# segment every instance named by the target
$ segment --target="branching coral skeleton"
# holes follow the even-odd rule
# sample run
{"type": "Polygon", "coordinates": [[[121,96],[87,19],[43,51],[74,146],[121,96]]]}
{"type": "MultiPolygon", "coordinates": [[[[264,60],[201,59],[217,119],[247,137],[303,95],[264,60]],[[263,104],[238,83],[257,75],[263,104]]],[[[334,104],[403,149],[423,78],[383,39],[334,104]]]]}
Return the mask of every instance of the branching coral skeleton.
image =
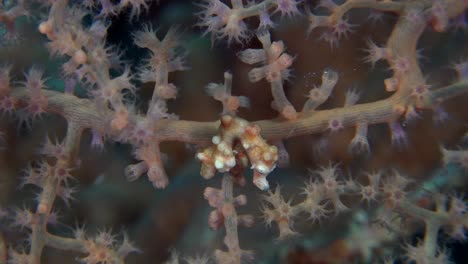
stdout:
{"type": "MultiPolygon", "coordinates": [[[[0,5],[0,21],[11,31],[16,19],[34,15],[34,9],[40,5],[48,14],[38,22],[37,30],[44,36],[49,53],[67,60],[62,66],[64,77],[72,83],[80,82],[89,94],[81,99],[70,89],[63,93],[47,89],[47,78],[41,69],[33,66],[25,73],[25,80],[19,83],[12,80],[10,65],[0,68],[0,110],[6,114],[25,113],[28,121],[50,113],[61,115],[67,122],[67,133],[63,141],[47,139],[41,151],[44,159],[27,167],[22,185],[33,184],[41,188],[35,207],[0,214],[2,218],[12,217],[18,226],[30,232],[26,249],[20,249],[14,246],[0,248],[0,262],[39,264],[45,247],[81,252],[80,263],[123,263],[127,254],[140,252],[125,233],[118,237],[109,231],[103,231],[92,237],[79,227],[73,237],[63,237],[49,232],[47,225],[55,219],[54,204],[58,196],[69,205],[75,191],[70,185],[74,169],[80,166],[78,153],[83,131],[90,128],[93,132],[93,144],[101,146],[103,139],[129,144],[138,162],[127,167],[125,173],[128,180],[133,181],[145,174],[156,189],[162,189],[170,184],[164,165],[160,144],[169,140],[199,145],[196,157],[201,163],[201,176],[208,180],[222,173],[222,188],[207,187],[203,195],[213,209],[207,219],[211,229],[225,228],[224,244],[213,250],[213,260],[219,263],[245,263],[254,259],[255,251],[244,248],[238,234],[238,225],[253,227],[255,216],[237,214],[236,208],[247,203],[246,195],[233,196],[234,183],[242,187],[248,184],[243,174],[247,170],[253,171],[253,184],[260,190],[263,202],[261,210],[264,223],[279,230],[278,240],[288,239],[300,233],[295,224],[302,218],[315,224],[354,209],[342,199],[347,196],[358,196],[361,203],[375,206],[372,220],[359,222],[363,232],[354,232],[344,239],[351,251],[357,252],[361,262],[374,263],[384,258],[388,264],[394,256],[373,254],[373,249],[412,233],[393,233],[401,219],[414,219],[424,223],[425,233],[418,244],[407,243],[399,250],[404,252],[401,259],[416,263],[447,263],[449,255],[438,243],[439,230],[458,240],[465,240],[468,218],[466,203],[461,196],[439,193],[437,189],[427,206],[416,203],[422,197],[415,192],[423,184],[414,182],[398,170],[369,172],[365,184],[345,175],[338,164],[332,163],[312,172],[301,194],[302,200],[285,198],[280,187],[271,190],[267,177],[277,166],[289,163],[289,156],[283,142],[292,137],[322,133],[334,133],[350,127],[355,128],[355,134],[349,144],[349,152],[359,155],[372,152],[368,139],[368,128],[377,124],[388,124],[392,145],[404,149],[409,140],[400,120],[418,120],[420,110],[428,109],[437,114],[443,102],[468,94],[467,61],[458,61],[453,66],[458,79],[445,87],[432,87],[418,64],[416,45],[425,28],[430,27],[437,32],[445,32],[456,22],[456,27],[468,27],[458,18],[466,13],[468,2],[459,0],[383,1],[372,0],[320,1],[317,7],[326,13],[316,11],[309,1],[279,0],[250,1],[234,0],[228,1],[210,0],[196,1],[199,8],[198,26],[211,36],[213,43],[224,42],[246,44],[254,38],[261,44],[261,49],[247,48],[237,53],[238,59],[250,67],[247,78],[254,83],[264,80],[269,83],[272,100],[271,107],[279,114],[275,119],[250,121],[238,116],[239,107],[252,107],[247,97],[232,95],[232,84],[238,73],[224,72],[224,83],[209,83],[204,90],[224,107],[218,121],[200,122],[179,119],[176,114],[168,112],[168,102],[177,98],[179,88],[169,81],[169,72],[188,70],[185,53],[181,52],[181,32],[172,26],[163,37],[149,24],[132,35],[136,46],[150,52],[150,56],[136,72],[122,62],[118,50],[105,44],[109,18],[127,10],[132,20],[152,4],[150,0],[86,0],[81,4],[66,0],[17,1],[0,5]],[[341,74],[331,68],[323,69],[321,84],[311,89],[305,97],[302,108],[296,108],[285,93],[284,82],[290,80],[296,58],[302,54],[292,54],[282,40],[275,39],[274,30],[278,16],[282,18],[300,17],[305,12],[309,24],[306,31],[308,35],[317,30],[323,30],[321,37],[334,48],[357,28],[347,15],[352,9],[371,9],[375,18],[375,12],[389,12],[396,15],[397,21],[385,44],[377,44],[369,38],[364,61],[373,66],[382,59],[387,62],[392,75],[381,82],[381,88],[390,93],[389,97],[374,102],[360,103],[360,92],[349,89],[343,106],[331,109],[321,108],[333,93],[341,74]],[[145,83],[154,83],[151,99],[147,103],[146,111],[139,112],[125,100],[138,89],[135,80],[145,83]],[[252,22],[258,21],[257,32],[252,31],[252,22]],[[360,239],[367,239],[368,243],[355,246],[360,239]]],[[[441,147],[444,165],[454,164],[464,169],[465,187],[468,158],[467,149],[451,150],[441,147]]],[[[186,263],[207,263],[211,258],[186,258],[186,263]]],[[[180,263],[175,253],[170,263],[180,263]]]]}

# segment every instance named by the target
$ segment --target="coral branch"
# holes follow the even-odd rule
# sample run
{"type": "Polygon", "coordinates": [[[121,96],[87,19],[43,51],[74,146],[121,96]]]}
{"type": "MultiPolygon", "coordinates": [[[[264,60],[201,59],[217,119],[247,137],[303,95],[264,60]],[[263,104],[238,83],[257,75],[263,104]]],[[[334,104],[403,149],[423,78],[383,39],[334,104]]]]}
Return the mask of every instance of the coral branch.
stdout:
{"type": "MultiPolygon", "coordinates": [[[[271,120],[261,120],[252,122],[260,127],[262,136],[269,140],[286,138],[322,132],[327,129],[329,120],[341,115],[344,127],[352,126],[360,122],[366,122],[370,124],[382,123],[402,114],[396,106],[401,105],[405,100],[395,95],[387,99],[375,102],[353,105],[348,107],[317,111],[313,113],[304,115],[293,121],[271,120]]],[[[47,90],[43,92],[48,98],[49,104],[46,110],[51,113],[59,114],[69,121],[74,122],[83,128],[105,129],[107,117],[112,115],[109,110],[102,112],[97,111],[96,106],[89,100],[79,98],[65,94],[47,90]]],[[[211,142],[211,138],[216,132],[219,122],[200,122],[181,120],[159,120],[154,126],[154,133],[160,141],[177,141],[201,144],[211,142]]],[[[468,84],[465,80],[436,90],[432,93],[430,102],[440,103],[461,95],[468,94],[468,84]]],[[[12,96],[18,107],[24,106],[29,98],[26,90],[16,86],[12,91],[12,96]]],[[[118,131],[111,131],[110,135],[118,136],[118,131]]]]}

